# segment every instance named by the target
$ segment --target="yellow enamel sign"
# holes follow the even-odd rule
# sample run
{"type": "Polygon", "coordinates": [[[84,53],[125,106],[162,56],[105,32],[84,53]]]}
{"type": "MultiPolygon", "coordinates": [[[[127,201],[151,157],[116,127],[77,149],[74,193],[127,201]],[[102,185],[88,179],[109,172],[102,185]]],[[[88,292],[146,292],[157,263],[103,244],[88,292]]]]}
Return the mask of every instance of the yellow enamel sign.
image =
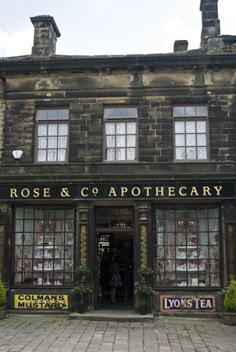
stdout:
{"type": "Polygon", "coordinates": [[[14,297],[14,308],[17,309],[37,309],[58,310],[64,310],[68,309],[68,295],[66,294],[37,294],[33,293],[35,294],[15,294],[14,297]]]}

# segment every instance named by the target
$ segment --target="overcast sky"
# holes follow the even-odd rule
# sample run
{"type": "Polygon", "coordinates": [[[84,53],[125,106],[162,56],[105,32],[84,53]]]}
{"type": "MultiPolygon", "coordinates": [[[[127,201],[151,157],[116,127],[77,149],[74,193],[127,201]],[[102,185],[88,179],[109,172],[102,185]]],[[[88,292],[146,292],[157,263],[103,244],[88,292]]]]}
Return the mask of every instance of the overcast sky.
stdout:
{"type": "MultiPolygon", "coordinates": [[[[161,53],[173,51],[173,44],[175,40],[184,39],[188,40],[190,49],[198,48],[200,43],[201,23],[200,0],[76,0],[2,0],[0,11],[0,57],[14,56],[31,54],[31,50],[33,42],[33,27],[29,17],[40,15],[49,15],[53,16],[61,33],[61,37],[57,40],[57,54],[80,55],[101,55],[161,53]]],[[[221,23],[221,34],[227,34],[236,35],[236,0],[219,0],[218,4],[219,16],[221,23]]]]}

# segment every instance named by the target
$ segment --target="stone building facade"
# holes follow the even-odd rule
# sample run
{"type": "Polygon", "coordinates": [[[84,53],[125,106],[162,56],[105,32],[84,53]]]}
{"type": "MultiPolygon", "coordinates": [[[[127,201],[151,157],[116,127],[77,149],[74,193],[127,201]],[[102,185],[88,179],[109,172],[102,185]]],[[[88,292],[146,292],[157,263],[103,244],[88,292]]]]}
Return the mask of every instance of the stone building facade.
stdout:
{"type": "Polygon", "coordinates": [[[116,257],[119,263],[122,286],[117,288],[116,298],[121,308],[135,306],[134,288],[140,267],[151,267],[154,271],[152,286],[155,292],[153,299],[153,312],[216,312],[222,309],[222,290],[236,273],[235,253],[236,207],[236,88],[236,36],[221,35],[217,6],[218,0],[202,0],[200,7],[202,15],[201,49],[188,50],[186,41],[176,41],[173,53],[165,54],[114,56],[68,56],[56,54],[56,40],[61,35],[54,20],[51,16],[39,16],[31,18],[35,30],[32,55],[0,59],[0,274],[8,288],[8,308],[25,310],[52,309],[73,309],[74,272],[82,263],[89,267],[93,293],[90,300],[90,310],[109,306],[112,261],[116,257]]]}

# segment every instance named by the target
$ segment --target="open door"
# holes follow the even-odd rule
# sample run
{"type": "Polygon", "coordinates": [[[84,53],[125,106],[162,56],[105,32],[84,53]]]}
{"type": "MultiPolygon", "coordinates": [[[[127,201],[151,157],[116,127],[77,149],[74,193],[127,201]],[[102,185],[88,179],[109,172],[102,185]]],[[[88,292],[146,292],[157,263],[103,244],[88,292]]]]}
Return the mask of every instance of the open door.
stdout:
{"type": "Polygon", "coordinates": [[[96,307],[104,309],[104,308],[115,309],[128,308],[133,307],[133,253],[134,249],[133,242],[133,227],[131,225],[130,217],[132,217],[132,209],[116,208],[106,209],[103,213],[104,208],[98,208],[96,220],[96,251],[97,255],[96,266],[96,307]],[[99,226],[101,218],[101,213],[106,216],[106,220],[103,218],[103,224],[111,224],[106,228],[102,228],[99,226]],[[110,216],[115,213],[116,217],[112,218],[110,216]],[[115,224],[115,228],[110,225],[115,224]],[[116,219],[119,214],[120,218],[116,219]],[[124,217],[128,222],[124,221],[124,217]]]}

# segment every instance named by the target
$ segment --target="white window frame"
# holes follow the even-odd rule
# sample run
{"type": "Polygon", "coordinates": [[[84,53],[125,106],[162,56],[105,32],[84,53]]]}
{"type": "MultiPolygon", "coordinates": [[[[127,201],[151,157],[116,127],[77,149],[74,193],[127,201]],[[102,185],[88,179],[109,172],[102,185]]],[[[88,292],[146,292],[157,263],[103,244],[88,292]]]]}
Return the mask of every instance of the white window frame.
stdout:
{"type": "Polygon", "coordinates": [[[174,127],[174,153],[175,161],[180,162],[190,162],[209,161],[209,143],[208,120],[208,110],[207,105],[177,105],[173,107],[174,127]],[[183,156],[181,158],[181,152],[183,156]]]}
{"type": "Polygon", "coordinates": [[[106,107],[104,110],[104,150],[103,157],[104,161],[109,162],[133,162],[137,161],[137,130],[138,126],[137,122],[138,118],[138,111],[136,107],[106,107]],[[135,126],[135,131],[132,130],[132,125],[135,126]],[[131,153],[133,153],[133,157],[131,157],[131,153]],[[107,145],[110,143],[112,145],[107,145]],[[122,145],[117,145],[120,143],[122,145]],[[110,131],[107,129],[110,128],[110,131]]]}
{"type": "Polygon", "coordinates": [[[68,161],[68,150],[69,128],[69,109],[65,108],[39,109],[39,108],[36,113],[36,117],[35,150],[35,163],[64,163],[68,161]],[[59,143],[64,144],[60,146],[59,143]],[[63,128],[66,130],[63,132],[63,128]]]}

